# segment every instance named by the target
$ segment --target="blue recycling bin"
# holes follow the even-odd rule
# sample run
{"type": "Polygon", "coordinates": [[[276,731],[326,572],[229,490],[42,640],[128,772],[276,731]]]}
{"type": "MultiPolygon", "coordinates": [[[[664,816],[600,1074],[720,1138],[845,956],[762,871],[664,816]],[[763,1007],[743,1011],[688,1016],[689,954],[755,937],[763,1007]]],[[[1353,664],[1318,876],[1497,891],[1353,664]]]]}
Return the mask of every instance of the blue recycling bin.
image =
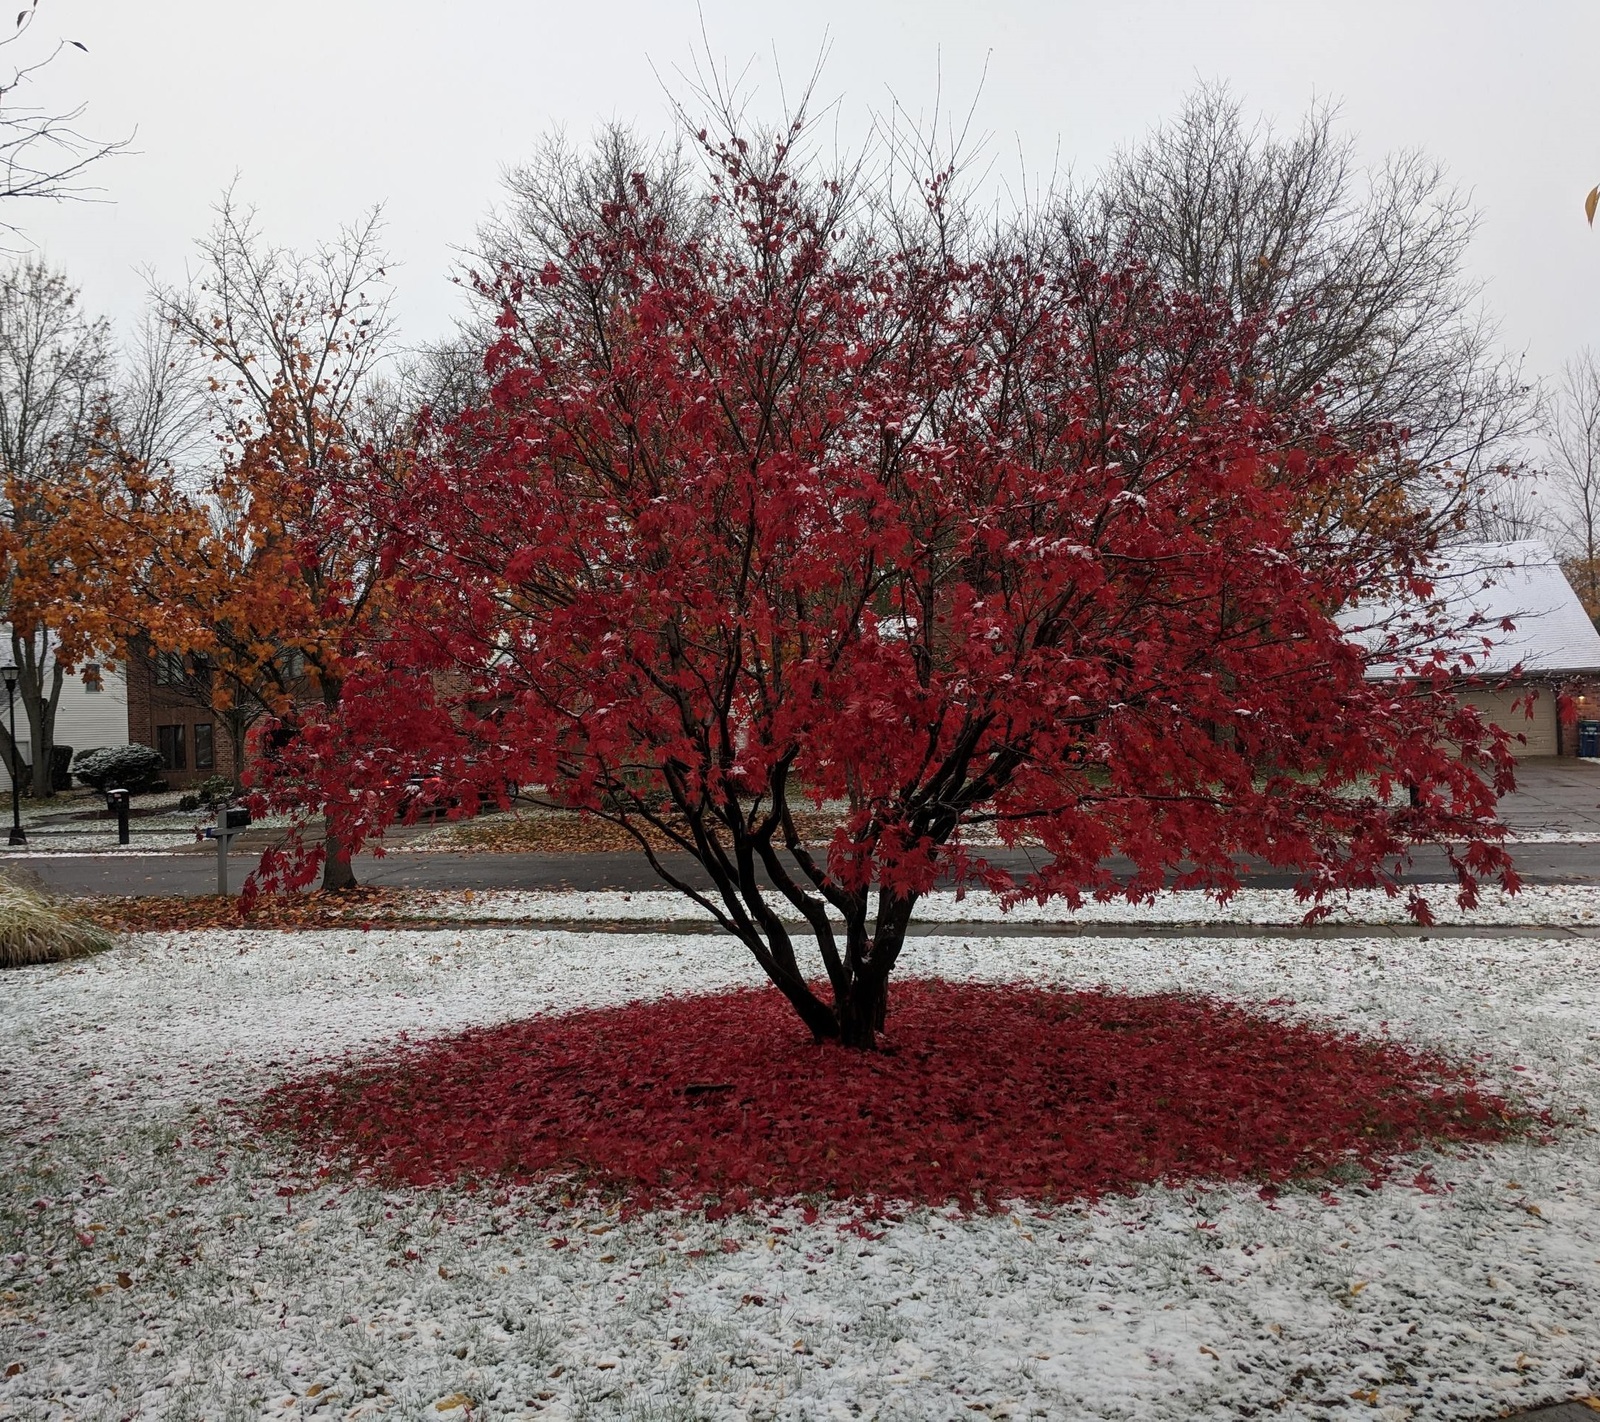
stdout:
{"type": "Polygon", "coordinates": [[[1600,758],[1600,720],[1580,720],[1577,727],[1578,753],[1580,757],[1591,758],[1600,758]]]}

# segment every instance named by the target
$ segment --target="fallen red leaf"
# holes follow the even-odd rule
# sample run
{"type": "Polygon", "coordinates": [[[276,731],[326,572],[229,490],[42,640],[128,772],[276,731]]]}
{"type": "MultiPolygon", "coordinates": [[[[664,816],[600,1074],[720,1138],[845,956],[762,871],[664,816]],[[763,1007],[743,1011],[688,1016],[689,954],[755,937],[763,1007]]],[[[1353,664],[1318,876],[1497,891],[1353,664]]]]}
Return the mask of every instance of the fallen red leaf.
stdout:
{"type": "Polygon", "coordinates": [[[887,1052],[866,1054],[810,1041],[775,990],[673,998],[504,1024],[390,1052],[279,1086],[254,1108],[256,1122],[369,1179],[418,1186],[572,1178],[643,1204],[689,1205],[716,1219],[760,1200],[817,1197],[994,1205],[1017,1197],[1045,1201],[1096,1196],[1159,1180],[1323,1181],[1346,1178],[1349,1165],[1379,1177],[1396,1156],[1433,1142],[1493,1142],[1521,1128],[1527,1111],[1476,1084],[1465,1068],[1387,1041],[1368,1040],[1205,999],[923,981],[896,987],[887,1052]],[[694,1090],[705,1082],[732,1083],[732,1090],[694,1090]]]}

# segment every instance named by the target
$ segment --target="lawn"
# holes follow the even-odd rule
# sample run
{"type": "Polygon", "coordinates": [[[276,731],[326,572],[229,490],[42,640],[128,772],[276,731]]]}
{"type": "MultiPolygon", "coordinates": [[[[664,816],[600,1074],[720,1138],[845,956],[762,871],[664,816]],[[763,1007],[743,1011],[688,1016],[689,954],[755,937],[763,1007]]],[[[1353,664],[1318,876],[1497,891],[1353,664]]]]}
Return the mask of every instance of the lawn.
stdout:
{"type": "Polygon", "coordinates": [[[1291,1028],[1353,1033],[1362,1049],[1436,1052],[1555,1123],[1495,1144],[1424,1148],[1391,1162],[1381,1185],[1360,1167],[1263,1191],[1257,1179],[1129,1185],[1126,1191],[965,1211],[952,1202],[870,1208],[821,1194],[749,1209],[651,1207],[546,1181],[406,1186],[306,1154],[313,1144],[259,1131],[259,1102],[349,1064],[382,1070],[402,1036],[414,1054],[507,1024],[756,984],[737,951],[717,937],[462,925],[459,929],[212,930],[137,936],[91,960],[6,973],[0,1010],[0,1107],[5,1113],[0,1415],[10,1418],[535,1417],[1290,1417],[1489,1418],[1508,1408],[1599,1391],[1600,1247],[1600,1145],[1588,1123],[1600,1102],[1600,990],[1593,941],[1552,938],[1399,940],[923,938],[908,949],[908,972],[953,984],[1020,983],[1092,993],[1203,995],[1291,1028]]]}

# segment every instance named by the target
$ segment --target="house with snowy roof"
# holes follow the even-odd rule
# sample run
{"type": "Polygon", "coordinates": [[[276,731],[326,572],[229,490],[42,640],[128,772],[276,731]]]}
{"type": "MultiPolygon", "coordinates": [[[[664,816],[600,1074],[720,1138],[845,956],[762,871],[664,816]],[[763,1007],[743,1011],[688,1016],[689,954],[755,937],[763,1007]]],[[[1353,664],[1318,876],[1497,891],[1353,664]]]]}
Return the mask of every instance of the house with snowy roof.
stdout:
{"type": "Polygon", "coordinates": [[[1370,604],[1353,609],[1341,619],[1357,639],[1375,650],[1395,646],[1395,660],[1376,660],[1368,674],[1379,678],[1406,675],[1406,661],[1435,656],[1449,666],[1459,682],[1461,699],[1513,734],[1517,757],[1600,755],[1600,636],[1547,544],[1536,539],[1515,542],[1467,545],[1447,550],[1437,558],[1433,597],[1425,607],[1370,604]],[[1562,697],[1571,697],[1568,716],[1558,714],[1562,697]]]}

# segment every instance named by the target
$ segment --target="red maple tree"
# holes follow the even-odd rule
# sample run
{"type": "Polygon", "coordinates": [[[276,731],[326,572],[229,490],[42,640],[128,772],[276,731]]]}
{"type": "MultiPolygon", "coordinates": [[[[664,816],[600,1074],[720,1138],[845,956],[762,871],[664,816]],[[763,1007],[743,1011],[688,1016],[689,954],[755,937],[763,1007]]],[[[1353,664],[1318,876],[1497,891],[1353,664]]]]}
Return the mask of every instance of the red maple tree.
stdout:
{"type": "Polygon", "coordinates": [[[1308,897],[1362,884],[1397,888],[1412,845],[1447,841],[1467,901],[1485,874],[1515,884],[1494,823],[1495,792],[1510,782],[1504,739],[1450,697],[1443,676],[1377,684],[1334,616],[1361,596],[1426,579],[1426,547],[1405,511],[1361,526],[1323,516],[1396,450],[1349,442],[1313,404],[1270,407],[1251,385],[1256,330],[1129,262],[1012,232],[964,242],[934,181],[921,224],[889,223],[859,189],[807,175],[788,134],[768,148],[706,142],[711,180],[686,217],[681,191],[660,204],[642,173],[529,264],[499,273],[500,338],[488,356],[493,395],[453,424],[395,499],[377,501],[397,582],[390,638],[350,672],[336,716],[305,727],[275,773],[321,784],[344,843],[370,838],[417,801],[403,783],[418,773],[457,805],[519,785],[632,829],[657,872],[743,943],[818,1038],[871,1047],[919,897],[947,878],[1022,896],[1148,895],[1167,882],[1232,891],[1241,854],[1299,871],[1308,897]],[[1033,842],[1040,868],[1015,883],[983,846],[1033,842]],[[795,806],[838,806],[832,838],[807,842],[795,806]],[[698,862],[711,887],[699,889],[656,849],[663,840],[698,862]],[[827,986],[796,951],[796,921],[814,938],[827,986]],[[1112,878],[1112,855],[1132,860],[1132,877],[1112,878]]]}

